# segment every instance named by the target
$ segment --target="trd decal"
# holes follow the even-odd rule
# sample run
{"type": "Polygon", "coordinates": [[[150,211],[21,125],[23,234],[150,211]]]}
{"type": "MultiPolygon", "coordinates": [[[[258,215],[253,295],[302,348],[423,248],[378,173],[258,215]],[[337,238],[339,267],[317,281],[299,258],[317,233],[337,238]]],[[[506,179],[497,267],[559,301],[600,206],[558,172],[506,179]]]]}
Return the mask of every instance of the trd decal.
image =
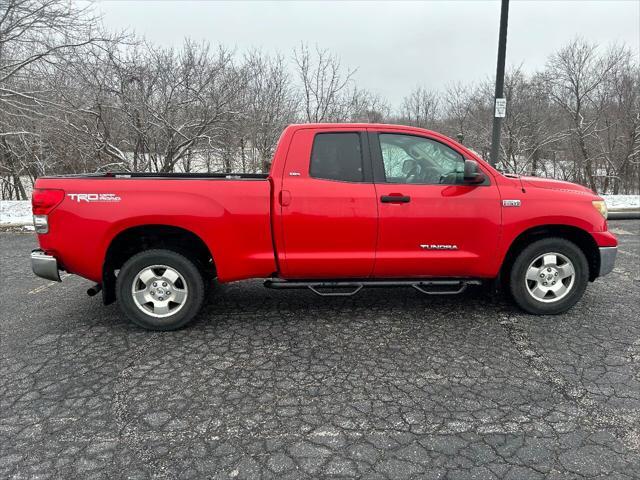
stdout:
{"type": "Polygon", "coordinates": [[[67,194],[70,199],[79,202],[118,202],[122,199],[115,194],[111,193],[70,193],[67,194]]]}

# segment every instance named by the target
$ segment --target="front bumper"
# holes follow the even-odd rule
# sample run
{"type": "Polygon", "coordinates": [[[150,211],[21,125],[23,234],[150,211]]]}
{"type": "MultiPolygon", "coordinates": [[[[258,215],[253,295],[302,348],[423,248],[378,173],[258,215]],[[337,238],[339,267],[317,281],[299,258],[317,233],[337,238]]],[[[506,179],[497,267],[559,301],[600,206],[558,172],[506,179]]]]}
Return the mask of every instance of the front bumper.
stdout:
{"type": "Polygon", "coordinates": [[[33,273],[38,276],[46,279],[60,282],[58,263],[56,258],[50,255],[45,254],[43,250],[36,249],[31,252],[31,265],[33,273]]]}
{"type": "Polygon", "coordinates": [[[598,276],[603,276],[609,273],[613,270],[617,253],[617,247],[599,247],[600,261],[600,267],[599,271],[598,276]]]}

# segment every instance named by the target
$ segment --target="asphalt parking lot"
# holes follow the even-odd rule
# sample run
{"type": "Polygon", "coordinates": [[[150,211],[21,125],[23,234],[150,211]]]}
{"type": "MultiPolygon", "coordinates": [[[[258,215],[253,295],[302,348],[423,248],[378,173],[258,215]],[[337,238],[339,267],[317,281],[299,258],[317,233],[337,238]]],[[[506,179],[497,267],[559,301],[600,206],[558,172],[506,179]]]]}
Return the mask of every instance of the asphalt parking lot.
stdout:
{"type": "Polygon", "coordinates": [[[32,234],[0,233],[0,478],[280,478],[359,477],[368,479],[443,478],[459,479],[526,478],[640,478],[640,221],[612,221],[610,225],[622,243],[616,268],[613,274],[590,285],[584,298],[568,315],[538,318],[523,314],[501,297],[488,297],[478,290],[452,298],[428,298],[411,289],[369,290],[351,298],[318,298],[310,292],[267,291],[256,281],[219,287],[200,318],[186,330],[152,334],[125,323],[116,305],[103,307],[99,298],[85,295],[88,282],[71,275],[58,285],[31,275],[27,254],[36,244],[32,234]]]}

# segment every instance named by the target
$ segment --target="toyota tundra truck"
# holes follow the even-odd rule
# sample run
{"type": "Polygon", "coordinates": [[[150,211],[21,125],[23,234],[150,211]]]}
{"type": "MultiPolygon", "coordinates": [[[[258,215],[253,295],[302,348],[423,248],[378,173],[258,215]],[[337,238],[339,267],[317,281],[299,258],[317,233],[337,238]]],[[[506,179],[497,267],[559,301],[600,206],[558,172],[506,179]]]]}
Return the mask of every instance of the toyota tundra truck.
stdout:
{"type": "Polygon", "coordinates": [[[583,186],[556,180],[502,174],[464,146],[440,134],[419,128],[378,124],[306,124],[288,126],[282,133],[268,174],[107,173],[38,178],[32,197],[34,221],[40,248],[30,254],[35,275],[59,282],[61,269],[96,282],[88,293],[101,292],[105,305],[117,300],[125,316],[141,327],[156,330],[178,329],[196,316],[213,282],[229,282],[255,278],[264,279],[266,288],[307,288],[320,295],[353,295],[363,288],[406,286],[427,294],[458,294],[471,284],[502,284],[518,306],[531,314],[558,314],[570,309],[582,296],[589,282],[612,271],[617,251],[617,241],[607,228],[607,209],[604,200],[583,186]]]}

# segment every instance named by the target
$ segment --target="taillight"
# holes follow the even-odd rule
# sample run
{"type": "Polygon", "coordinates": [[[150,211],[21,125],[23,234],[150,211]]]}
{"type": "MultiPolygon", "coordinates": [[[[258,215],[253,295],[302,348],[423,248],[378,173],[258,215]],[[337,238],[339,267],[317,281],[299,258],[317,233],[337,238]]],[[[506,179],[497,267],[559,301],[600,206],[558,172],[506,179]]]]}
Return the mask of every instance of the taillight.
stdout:
{"type": "Polygon", "coordinates": [[[48,214],[57,206],[61,203],[64,198],[65,194],[63,190],[55,189],[34,189],[32,195],[32,208],[35,231],[40,234],[45,234],[49,232],[48,218],[48,214]]]}
{"type": "Polygon", "coordinates": [[[48,233],[49,229],[48,220],[48,215],[33,215],[33,222],[35,231],[40,234],[44,234],[48,233]]]}
{"type": "Polygon", "coordinates": [[[32,195],[32,210],[34,215],[44,215],[48,214],[57,206],[61,203],[64,198],[65,194],[63,190],[55,189],[34,189],[32,195]]]}

